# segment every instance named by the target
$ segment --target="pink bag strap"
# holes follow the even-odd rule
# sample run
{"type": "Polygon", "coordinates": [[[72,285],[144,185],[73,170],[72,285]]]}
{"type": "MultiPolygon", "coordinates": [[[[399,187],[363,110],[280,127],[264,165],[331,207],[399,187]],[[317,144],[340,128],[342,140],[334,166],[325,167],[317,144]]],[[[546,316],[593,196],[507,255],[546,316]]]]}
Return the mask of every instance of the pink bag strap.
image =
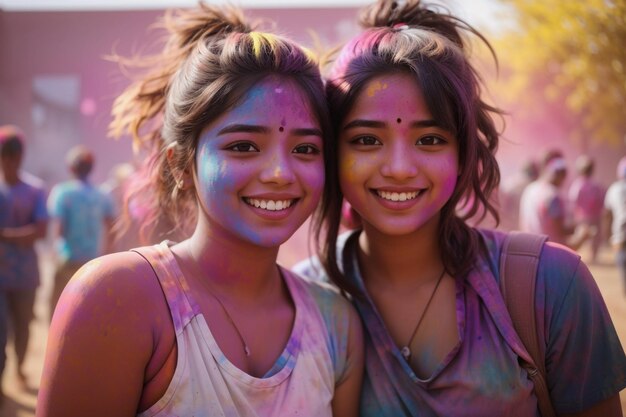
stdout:
{"type": "Polygon", "coordinates": [[[534,385],[540,412],[543,417],[556,417],[551,401],[546,381],[545,359],[540,348],[537,333],[535,309],[535,291],[539,257],[547,236],[520,232],[510,232],[504,241],[500,258],[500,289],[512,320],[514,328],[531,357],[533,363],[522,363],[534,385]]]}

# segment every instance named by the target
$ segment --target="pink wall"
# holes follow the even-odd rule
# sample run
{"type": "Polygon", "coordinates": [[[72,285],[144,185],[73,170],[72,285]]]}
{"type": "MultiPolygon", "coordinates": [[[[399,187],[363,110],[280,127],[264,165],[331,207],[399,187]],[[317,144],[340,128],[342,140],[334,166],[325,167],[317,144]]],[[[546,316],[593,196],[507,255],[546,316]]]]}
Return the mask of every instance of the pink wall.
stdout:
{"type": "MultiPolygon", "coordinates": [[[[128,160],[131,152],[129,140],[115,141],[106,137],[110,109],[114,96],[128,83],[114,64],[102,59],[115,47],[121,55],[128,55],[139,47],[144,47],[157,38],[156,32],[148,32],[147,28],[162,11],[145,11],[103,12],[0,12],[0,124],[11,123],[22,126],[29,140],[24,168],[46,180],[49,186],[67,177],[63,161],[66,150],[73,144],[83,143],[99,151],[93,177],[96,182],[103,181],[114,164],[128,160]],[[35,103],[32,84],[35,77],[73,75],[79,78],[80,85],[79,101],[92,100],[94,114],[81,115],[75,108],[76,120],[70,115],[64,124],[48,122],[43,127],[33,124],[33,107],[35,103]]],[[[250,16],[274,20],[283,33],[309,46],[313,43],[308,31],[315,29],[325,45],[333,45],[355,29],[353,8],[339,9],[268,9],[250,10],[250,16]]]]}

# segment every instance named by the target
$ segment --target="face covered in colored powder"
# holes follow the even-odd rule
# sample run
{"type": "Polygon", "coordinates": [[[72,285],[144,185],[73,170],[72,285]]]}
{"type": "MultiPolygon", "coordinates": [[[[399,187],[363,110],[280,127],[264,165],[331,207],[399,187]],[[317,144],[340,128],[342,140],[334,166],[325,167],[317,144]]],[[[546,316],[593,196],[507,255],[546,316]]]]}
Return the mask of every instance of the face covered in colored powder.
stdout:
{"type": "Polygon", "coordinates": [[[415,232],[428,223],[438,220],[440,211],[453,194],[458,174],[458,144],[456,138],[434,121],[418,85],[408,74],[391,74],[373,78],[359,94],[343,123],[339,135],[339,158],[341,187],[346,199],[362,217],[364,228],[373,228],[382,233],[393,235],[401,235],[415,232]]]}
{"type": "Polygon", "coordinates": [[[287,240],[315,209],[323,188],[324,177],[322,132],[306,96],[293,81],[271,76],[252,87],[236,107],[222,115],[201,132],[196,155],[196,187],[202,214],[206,217],[213,232],[220,233],[254,244],[267,247],[277,246],[287,240]]]}

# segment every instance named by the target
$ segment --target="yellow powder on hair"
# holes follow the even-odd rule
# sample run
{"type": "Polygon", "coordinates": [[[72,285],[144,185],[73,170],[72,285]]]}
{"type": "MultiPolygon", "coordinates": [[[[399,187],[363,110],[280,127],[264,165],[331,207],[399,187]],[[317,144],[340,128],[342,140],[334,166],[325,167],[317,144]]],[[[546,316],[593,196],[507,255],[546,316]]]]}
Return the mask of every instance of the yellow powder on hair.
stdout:
{"type": "Polygon", "coordinates": [[[273,51],[277,42],[275,37],[271,34],[260,32],[250,32],[249,35],[252,40],[253,44],[253,52],[254,56],[258,59],[264,51],[264,45],[267,45],[273,51]]]}

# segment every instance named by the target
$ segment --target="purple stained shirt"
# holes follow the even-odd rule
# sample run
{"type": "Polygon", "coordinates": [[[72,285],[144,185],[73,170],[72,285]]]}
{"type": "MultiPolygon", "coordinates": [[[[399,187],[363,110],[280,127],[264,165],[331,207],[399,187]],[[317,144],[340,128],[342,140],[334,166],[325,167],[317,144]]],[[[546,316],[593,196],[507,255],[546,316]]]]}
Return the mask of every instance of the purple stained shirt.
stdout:
{"type": "Polygon", "coordinates": [[[552,242],[563,243],[567,240],[558,226],[558,222],[564,222],[566,218],[566,203],[560,192],[559,188],[544,179],[539,179],[528,185],[521,196],[519,212],[520,221],[519,230],[532,233],[546,234],[552,242]]]}
{"type": "Polygon", "coordinates": [[[572,183],[569,189],[568,194],[569,201],[573,208],[574,220],[586,222],[593,224],[599,224],[602,215],[605,192],[602,186],[598,183],[589,178],[580,176],[576,178],[572,183]]]}
{"type": "MultiPolygon", "coordinates": [[[[19,227],[47,220],[48,216],[46,208],[46,195],[42,181],[31,175],[23,173],[20,182],[14,185],[9,185],[0,179],[0,227],[19,227]]],[[[21,246],[0,241],[0,289],[32,289],[37,287],[39,283],[39,272],[36,253],[33,246],[21,246]]]]}
{"type": "MultiPolygon", "coordinates": [[[[528,354],[516,333],[498,287],[498,269],[501,246],[506,234],[494,231],[480,231],[489,253],[478,261],[475,268],[465,277],[456,279],[457,325],[461,341],[447,356],[431,376],[425,379],[418,378],[404,360],[370,299],[354,302],[365,325],[366,355],[366,372],[361,401],[361,416],[479,416],[483,417],[518,416],[539,416],[532,383],[519,365],[518,358],[528,358],[528,354]]],[[[575,253],[558,244],[548,243],[541,254],[536,293],[537,328],[540,345],[545,347],[547,382],[557,414],[579,412],[617,393],[626,386],[626,358],[601,295],[591,274],[575,253]]],[[[339,248],[352,263],[349,277],[364,290],[355,255],[355,239],[348,238],[345,248],[339,248]]],[[[297,272],[324,280],[322,269],[310,267],[296,267],[297,272]]]]}

